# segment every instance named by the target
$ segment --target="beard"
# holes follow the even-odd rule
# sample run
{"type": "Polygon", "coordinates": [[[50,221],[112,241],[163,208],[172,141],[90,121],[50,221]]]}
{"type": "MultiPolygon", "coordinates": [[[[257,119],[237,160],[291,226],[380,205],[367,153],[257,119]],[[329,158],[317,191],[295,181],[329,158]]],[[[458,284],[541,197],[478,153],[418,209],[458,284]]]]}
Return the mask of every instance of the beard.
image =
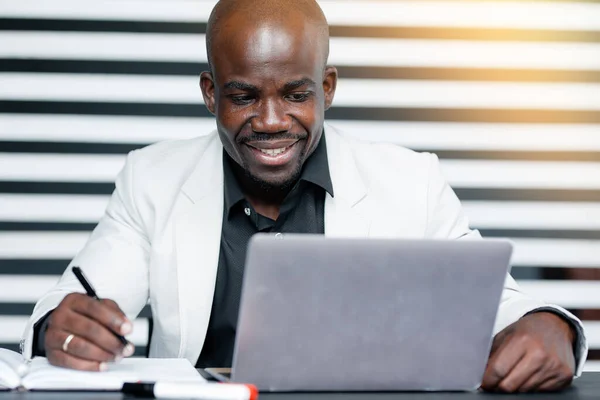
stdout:
{"type": "Polygon", "coordinates": [[[301,175],[302,171],[302,160],[304,156],[304,151],[301,155],[300,159],[291,175],[284,180],[279,182],[268,181],[261,177],[253,174],[251,172],[248,165],[243,165],[244,172],[246,177],[250,179],[259,186],[261,190],[268,193],[279,192],[286,192],[292,189],[297,182],[301,175]]]}
{"type": "MultiPolygon", "coordinates": [[[[303,149],[299,156],[298,162],[290,176],[281,181],[269,181],[259,176],[252,174],[248,164],[244,161],[242,166],[245,176],[258,185],[262,191],[270,193],[277,192],[286,192],[292,189],[300,177],[302,172],[303,163],[306,153],[306,149],[303,149]]],[[[302,140],[307,138],[305,136],[289,134],[282,134],[274,136],[269,134],[254,133],[251,135],[237,140],[238,145],[253,141],[285,140],[287,139],[302,140]]]]}

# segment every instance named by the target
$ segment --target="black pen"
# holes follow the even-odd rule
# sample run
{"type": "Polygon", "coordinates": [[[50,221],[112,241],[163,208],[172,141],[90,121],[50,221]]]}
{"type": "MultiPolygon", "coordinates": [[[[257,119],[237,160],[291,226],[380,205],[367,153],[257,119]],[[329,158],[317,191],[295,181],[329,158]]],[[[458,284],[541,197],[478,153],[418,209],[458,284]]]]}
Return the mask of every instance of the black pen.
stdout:
{"type": "MultiPolygon", "coordinates": [[[[87,296],[91,297],[97,300],[100,300],[95,291],[89,282],[85,277],[80,267],[74,266],[72,270],[77,279],[85,289],[87,296]]],[[[128,345],[127,339],[123,336],[115,333],[115,335],[124,346],[128,345]]]]}

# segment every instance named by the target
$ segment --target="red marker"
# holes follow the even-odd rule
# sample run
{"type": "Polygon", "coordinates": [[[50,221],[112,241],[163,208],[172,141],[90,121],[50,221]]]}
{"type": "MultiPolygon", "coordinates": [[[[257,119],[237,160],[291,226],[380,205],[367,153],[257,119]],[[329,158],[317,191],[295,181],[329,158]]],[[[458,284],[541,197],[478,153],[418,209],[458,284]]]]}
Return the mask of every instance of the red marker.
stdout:
{"type": "Polygon", "coordinates": [[[183,399],[206,400],[254,400],[258,398],[258,389],[253,385],[226,383],[215,383],[207,382],[203,383],[191,382],[158,382],[154,383],[125,383],[122,388],[123,393],[141,397],[145,397],[161,399],[183,399]]]}

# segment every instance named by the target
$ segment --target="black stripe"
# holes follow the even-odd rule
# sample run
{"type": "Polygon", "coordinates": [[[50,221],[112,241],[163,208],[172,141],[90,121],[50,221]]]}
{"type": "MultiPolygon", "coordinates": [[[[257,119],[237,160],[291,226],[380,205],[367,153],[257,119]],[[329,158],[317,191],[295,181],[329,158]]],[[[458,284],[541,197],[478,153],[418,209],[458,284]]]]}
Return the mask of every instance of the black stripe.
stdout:
{"type": "Polygon", "coordinates": [[[200,117],[207,118],[212,116],[208,111],[203,104],[164,104],[150,103],[146,104],[130,103],[122,103],[112,102],[108,103],[98,102],[78,102],[40,101],[12,101],[0,100],[0,110],[6,113],[15,113],[62,114],[90,115],[151,116],[190,117],[200,117]]]}
{"type": "Polygon", "coordinates": [[[330,26],[330,36],[335,37],[382,38],[415,39],[450,40],[484,41],[551,42],[589,42],[593,43],[600,42],[600,32],[596,31],[542,30],[538,29],[516,29],[506,28],[502,29],[484,28],[440,27],[416,27],[404,26],[400,27],[390,26],[330,26]]]}
{"type": "Polygon", "coordinates": [[[80,182],[24,182],[0,181],[0,193],[17,194],[62,194],[85,195],[89,194],[102,195],[108,195],[112,193],[115,187],[113,183],[91,182],[82,183],[80,182]]]}
{"type": "MultiPolygon", "coordinates": [[[[453,150],[421,149],[418,150],[437,154],[440,159],[477,160],[514,160],[537,161],[583,161],[596,162],[600,161],[600,152],[590,151],[521,151],[453,150]]],[[[67,142],[14,141],[0,141],[0,152],[31,153],[72,154],[102,154],[109,155],[126,154],[131,151],[142,148],[149,144],[113,143],[67,142]]]]}
{"type": "Polygon", "coordinates": [[[540,267],[525,267],[513,266],[510,273],[513,278],[517,280],[537,280],[543,278],[543,272],[544,268],[540,267]]]}
{"type": "MultiPolygon", "coordinates": [[[[28,276],[35,275],[39,276],[50,275],[58,276],[62,274],[70,262],[70,260],[32,260],[10,259],[0,259],[0,280],[2,275],[23,275],[28,276]]],[[[522,266],[516,265],[512,267],[511,274],[515,279],[525,280],[538,279],[549,279],[549,272],[560,270],[554,267],[538,266],[534,267],[530,266],[522,266]]],[[[558,277],[555,279],[567,279],[564,277],[558,277]]],[[[150,313],[145,308],[145,313],[150,313]]],[[[144,314],[145,317],[151,314],[144,314]]]]}
{"type": "Polygon", "coordinates": [[[0,342],[0,348],[2,348],[13,351],[19,353],[20,353],[20,348],[19,343],[6,343],[0,342]]]}
{"type": "Polygon", "coordinates": [[[525,69],[478,68],[411,67],[343,66],[337,66],[340,78],[368,79],[428,80],[475,81],[522,82],[572,82],[593,83],[600,82],[600,71],[590,70],[547,70],[525,69]]]}
{"type": "MultiPolygon", "coordinates": [[[[31,315],[35,304],[31,303],[0,303],[0,315],[21,316],[27,316],[31,315]]],[[[151,317],[151,310],[149,306],[145,306],[142,310],[138,316],[138,318],[147,318],[151,317]]],[[[57,279],[59,278],[57,275],[57,279]]]]}
{"type": "MultiPolygon", "coordinates": [[[[568,229],[562,230],[532,229],[486,229],[479,229],[484,237],[519,238],[564,239],[596,240],[600,240],[600,230],[572,230],[568,229]]],[[[90,232],[96,227],[96,223],[48,222],[4,222],[0,221],[0,232],[12,231],[13,232],[63,232],[67,231],[76,232],[90,232]]],[[[0,260],[0,267],[4,263],[0,260]]]]}
{"type": "Polygon", "coordinates": [[[591,240],[600,240],[600,230],[556,230],[534,229],[480,229],[481,234],[485,237],[506,238],[528,238],[551,239],[568,239],[591,240]]]}
{"type": "MultiPolygon", "coordinates": [[[[596,31],[551,30],[533,29],[442,27],[374,26],[341,26],[331,25],[330,30],[331,37],[377,38],[420,39],[490,41],[560,42],[600,42],[600,32],[596,31]]],[[[201,22],[127,21],[103,20],[13,18],[0,18],[0,30],[25,31],[84,32],[158,33],[163,34],[205,34],[207,29],[207,23],[201,22]]]]}
{"type": "MultiPolygon", "coordinates": [[[[329,120],[396,121],[463,122],[516,123],[560,123],[577,124],[581,123],[592,124],[600,123],[600,113],[596,111],[564,110],[511,109],[470,109],[448,108],[378,108],[356,107],[334,107],[325,114],[329,120]]],[[[212,116],[202,104],[149,103],[85,102],[26,101],[10,100],[1,100],[0,105],[0,110],[6,113],[100,115],[184,117],[199,117],[208,118],[212,116]]]]}
{"type": "Polygon", "coordinates": [[[588,351],[587,360],[600,360],[600,349],[591,349],[588,351]]]}
{"type": "Polygon", "coordinates": [[[513,110],[501,109],[469,109],[447,108],[378,108],[356,107],[334,107],[326,114],[328,119],[347,120],[415,121],[440,122],[478,122],[501,123],[567,123],[571,124],[586,123],[600,123],[600,113],[596,111],[584,111],[517,109],[513,110]]]}
{"type": "MultiPolygon", "coordinates": [[[[9,350],[20,353],[19,343],[6,343],[0,342],[0,348],[8,349],[9,350]]],[[[136,346],[134,352],[133,356],[138,357],[147,357],[147,346],[136,346]]],[[[17,394],[15,394],[13,398],[12,395],[7,395],[11,397],[6,397],[6,399],[19,399],[23,398],[36,397],[28,394],[27,397],[23,397],[17,394]]],[[[61,399],[64,394],[59,394],[55,396],[45,394],[41,395],[45,398],[61,399]]],[[[88,397],[84,396],[76,396],[82,398],[104,398],[104,396],[98,396],[97,391],[93,395],[88,397]]],[[[114,396],[111,394],[107,396],[106,395],[106,399],[112,398],[114,396]]],[[[64,397],[68,399],[68,395],[64,397]]]]}
{"type": "MultiPolygon", "coordinates": [[[[34,231],[41,231],[45,232],[62,231],[91,232],[96,227],[97,223],[57,222],[24,222],[0,221],[0,232],[7,231],[23,232],[34,231]]],[[[0,265],[3,263],[0,260],[0,265]]]]}
{"type": "MultiPolygon", "coordinates": [[[[590,151],[584,151],[580,152],[574,151],[496,151],[476,150],[472,151],[460,150],[446,150],[426,149],[425,151],[431,152],[437,154],[439,158],[446,159],[477,160],[512,160],[516,161],[520,160],[527,161],[562,161],[566,162],[573,161],[597,162],[600,161],[600,152],[590,151]]],[[[0,143],[0,148],[3,146],[0,143]]]]}
{"type": "Polygon", "coordinates": [[[203,22],[173,22],[120,20],[122,21],[106,20],[62,19],[13,18],[0,18],[0,31],[4,30],[17,31],[44,31],[67,32],[100,32],[147,33],[180,34],[204,34],[206,31],[207,24],[203,22]]]}
{"type": "Polygon", "coordinates": [[[137,61],[115,61],[93,60],[59,60],[37,59],[23,59],[5,58],[0,60],[0,72],[24,72],[47,73],[82,73],[113,74],[150,75],[174,75],[199,76],[201,72],[209,70],[207,63],[181,62],[137,61]]]}
{"type": "MultiPolygon", "coordinates": [[[[471,68],[415,67],[337,66],[340,78],[361,79],[431,80],[473,81],[526,82],[571,82],[594,83],[600,82],[600,71],[590,70],[550,70],[516,69],[471,68]]],[[[179,62],[111,61],[91,60],[59,60],[37,59],[0,59],[0,72],[62,73],[112,74],[147,75],[199,76],[200,72],[209,70],[207,63],[179,62]]]]}
{"type": "Polygon", "coordinates": [[[0,152],[33,153],[71,154],[126,154],[129,152],[146,146],[146,144],[105,143],[66,142],[32,142],[10,141],[0,141],[0,152]]]}
{"type": "MultiPolygon", "coordinates": [[[[544,201],[551,202],[556,201],[565,202],[600,202],[600,190],[573,190],[551,189],[506,189],[500,188],[494,189],[466,188],[455,187],[455,192],[463,201],[474,200],[515,201],[544,201]]],[[[54,194],[109,195],[114,191],[114,184],[110,183],[52,182],[24,182],[0,181],[0,193],[13,194],[54,194]]]]}
{"type": "Polygon", "coordinates": [[[31,315],[35,304],[29,303],[0,303],[0,315],[21,316],[27,316],[31,315]]]}
{"type": "Polygon", "coordinates": [[[31,260],[19,259],[0,259],[0,280],[2,275],[61,275],[69,264],[71,260],[47,260],[35,259],[31,260]]]}
{"type": "Polygon", "coordinates": [[[464,201],[486,200],[501,201],[533,201],[537,202],[541,201],[576,202],[600,202],[600,190],[573,190],[551,189],[510,189],[490,188],[486,189],[472,188],[454,188],[455,192],[460,199],[464,201]]]}

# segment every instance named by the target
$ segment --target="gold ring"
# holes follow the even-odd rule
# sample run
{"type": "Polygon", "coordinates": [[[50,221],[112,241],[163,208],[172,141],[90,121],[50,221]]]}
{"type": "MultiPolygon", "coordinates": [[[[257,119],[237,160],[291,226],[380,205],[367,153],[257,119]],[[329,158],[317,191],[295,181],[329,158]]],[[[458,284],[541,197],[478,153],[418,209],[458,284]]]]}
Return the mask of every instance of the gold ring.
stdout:
{"type": "Polygon", "coordinates": [[[70,334],[65,340],[62,346],[62,348],[63,352],[67,353],[68,351],[68,347],[70,343],[73,339],[75,336],[74,334],[70,334]]]}

